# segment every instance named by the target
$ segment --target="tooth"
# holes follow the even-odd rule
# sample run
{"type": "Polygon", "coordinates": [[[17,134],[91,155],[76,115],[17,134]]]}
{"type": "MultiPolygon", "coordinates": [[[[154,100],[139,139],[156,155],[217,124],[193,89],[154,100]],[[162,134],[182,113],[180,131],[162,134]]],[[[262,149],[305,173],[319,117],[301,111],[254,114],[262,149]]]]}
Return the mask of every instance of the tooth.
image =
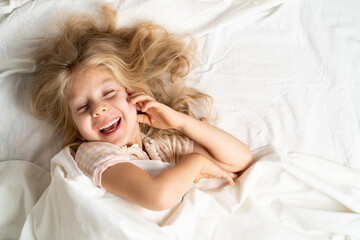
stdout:
{"type": "Polygon", "coordinates": [[[118,119],[114,119],[113,121],[106,125],[101,127],[99,130],[101,130],[110,126],[117,122],[120,118],[116,118],[118,119]]]}

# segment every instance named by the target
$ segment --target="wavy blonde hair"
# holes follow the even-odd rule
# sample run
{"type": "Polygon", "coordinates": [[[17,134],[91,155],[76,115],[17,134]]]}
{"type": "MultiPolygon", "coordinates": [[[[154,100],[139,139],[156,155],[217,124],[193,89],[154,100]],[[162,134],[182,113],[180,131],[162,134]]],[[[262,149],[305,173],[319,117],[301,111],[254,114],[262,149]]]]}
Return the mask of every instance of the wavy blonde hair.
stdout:
{"type": "MultiPolygon", "coordinates": [[[[178,35],[168,33],[164,28],[149,22],[139,23],[129,27],[116,28],[116,11],[107,5],[103,5],[100,10],[100,18],[96,19],[86,15],[73,15],[67,18],[60,26],[60,33],[55,37],[44,40],[35,53],[36,62],[40,65],[41,71],[36,80],[30,95],[29,107],[31,112],[42,119],[49,120],[54,126],[56,131],[64,136],[63,147],[68,145],[79,146],[84,140],[79,137],[78,130],[72,119],[71,113],[67,99],[68,90],[75,72],[87,68],[99,67],[110,72],[117,81],[125,87],[135,91],[140,89],[157,100],[180,112],[193,116],[197,115],[198,119],[208,122],[210,111],[211,97],[193,88],[186,86],[184,81],[192,66],[194,52],[196,48],[193,40],[186,44],[183,38],[178,35]],[[192,110],[200,110],[196,115],[192,110]]],[[[144,124],[140,124],[140,128],[143,133],[151,137],[164,134],[182,134],[173,130],[161,130],[152,128],[144,124]]]]}

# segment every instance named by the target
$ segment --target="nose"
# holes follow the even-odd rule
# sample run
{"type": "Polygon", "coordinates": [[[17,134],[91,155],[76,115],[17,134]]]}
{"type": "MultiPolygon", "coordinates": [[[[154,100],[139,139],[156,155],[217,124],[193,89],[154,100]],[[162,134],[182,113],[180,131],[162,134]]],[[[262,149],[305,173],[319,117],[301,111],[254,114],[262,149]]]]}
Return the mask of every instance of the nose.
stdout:
{"type": "Polygon", "coordinates": [[[108,106],[104,103],[101,102],[97,103],[93,103],[91,115],[95,118],[102,114],[107,112],[109,110],[109,106],[108,106]]]}

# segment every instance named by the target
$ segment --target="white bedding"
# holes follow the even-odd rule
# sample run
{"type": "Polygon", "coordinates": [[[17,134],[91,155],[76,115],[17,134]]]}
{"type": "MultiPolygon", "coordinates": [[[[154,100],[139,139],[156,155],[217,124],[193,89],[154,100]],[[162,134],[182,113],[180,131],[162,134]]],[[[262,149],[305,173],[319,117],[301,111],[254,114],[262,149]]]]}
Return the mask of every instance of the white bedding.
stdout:
{"type": "MultiPolygon", "coordinates": [[[[353,212],[360,212],[360,197],[359,186],[353,185],[360,182],[360,175],[357,171],[331,163],[325,160],[301,154],[292,153],[281,156],[271,147],[265,147],[255,152],[256,163],[237,181],[235,186],[228,186],[224,180],[204,180],[192,187],[181,201],[169,210],[159,212],[147,210],[96,187],[91,182],[76,166],[68,150],[63,150],[52,160],[51,181],[50,185],[27,217],[20,239],[47,239],[47,236],[53,236],[57,239],[224,239],[307,239],[313,237],[320,239],[334,239],[344,235],[360,238],[360,215],[353,212]]],[[[156,161],[139,161],[137,165],[150,173],[163,168],[163,164],[156,161]]]]}
{"type": "MultiPolygon", "coordinates": [[[[164,212],[154,212],[142,209],[95,187],[83,176],[65,150],[50,161],[60,150],[60,140],[52,134],[51,126],[30,116],[24,108],[25,96],[37,70],[30,54],[41,38],[55,34],[57,20],[68,13],[80,11],[92,13],[105,1],[99,0],[66,0],[10,1],[0,3],[0,126],[0,239],[31,239],[111,239],[115,238],[146,239],[360,239],[360,43],[360,3],[356,0],[339,1],[331,0],[295,0],[291,1],[269,0],[212,1],[196,0],[173,1],[159,0],[111,1],[119,12],[119,26],[142,20],[150,20],[165,26],[170,32],[190,32],[198,41],[199,66],[191,75],[200,81],[192,83],[198,88],[214,97],[214,115],[218,117],[217,126],[231,133],[250,146],[255,155],[257,162],[243,174],[234,187],[220,187],[222,180],[207,180],[193,186],[178,205],[164,212]]],[[[165,167],[157,162],[139,162],[151,167],[151,171],[165,167]]]]}

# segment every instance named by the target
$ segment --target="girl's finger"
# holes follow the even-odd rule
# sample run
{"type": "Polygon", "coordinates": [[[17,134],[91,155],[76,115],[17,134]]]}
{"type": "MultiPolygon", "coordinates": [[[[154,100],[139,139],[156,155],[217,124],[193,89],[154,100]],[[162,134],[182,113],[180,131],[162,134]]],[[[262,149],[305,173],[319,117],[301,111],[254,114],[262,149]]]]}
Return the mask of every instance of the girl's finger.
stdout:
{"type": "Polygon", "coordinates": [[[138,92],[144,92],[142,89],[132,90],[128,88],[125,88],[127,94],[130,95],[131,95],[138,92]]]}
{"type": "Polygon", "coordinates": [[[128,101],[130,101],[132,99],[136,98],[137,96],[146,95],[144,92],[137,92],[130,94],[128,97],[128,101]]]}
{"type": "Polygon", "coordinates": [[[227,175],[225,178],[228,182],[230,185],[234,185],[235,183],[233,179],[232,177],[231,179],[231,177],[227,175]]]}
{"type": "Polygon", "coordinates": [[[230,185],[234,185],[235,184],[234,180],[230,175],[229,173],[225,172],[224,173],[222,177],[223,178],[225,178],[228,182],[230,185]]]}
{"type": "Polygon", "coordinates": [[[137,114],[137,122],[142,123],[144,123],[151,126],[151,124],[150,117],[148,115],[142,114],[137,114]]]}
{"type": "Polygon", "coordinates": [[[228,173],[232,179],[236,179],[240,176],[237,174],[232,172],[228,172],[228,173]]]}
{"type": "Polygon", "coordinates": [[[230,185],[234,185],[235,183],[232,177],[231,177],[227,174],[225,172],[225,174],[218,176],[208,175],[210,176],[205,176],[202,178],[209,178],[207,179],[212,178],[224,178],[230,185]]]}
{"type": "Polygon", "coordinates": [[[130,95],[134,93],[135,92],[129,89],[130,88],[125,88],[127,94],[130,95]]]}
{"type": "Polygon", "coordinates": [[[141,101],[145,102],[150,101],[154,101],[154,99],[148,95],[147,95],[144,93],[136,93],[134,94],[130,96],[129,95],[128,102],[132,104],[136,104],[136,103],[141,101]]]}
{"type": "Polygon", "coordinates": [[[157,102],[153,101],[149,101],[151,102],[146,102],[142,108],[141,110],[142,112],[146,112],[151,108],[155,108],[157,106],[157,102]]]}
{"type": "Polygon", "coordinates": [[[139,111],[140,110],[144,107],[145,104],[142,102],[138,102],[137,101],[136,106],[140,107],[139,111]]]}

